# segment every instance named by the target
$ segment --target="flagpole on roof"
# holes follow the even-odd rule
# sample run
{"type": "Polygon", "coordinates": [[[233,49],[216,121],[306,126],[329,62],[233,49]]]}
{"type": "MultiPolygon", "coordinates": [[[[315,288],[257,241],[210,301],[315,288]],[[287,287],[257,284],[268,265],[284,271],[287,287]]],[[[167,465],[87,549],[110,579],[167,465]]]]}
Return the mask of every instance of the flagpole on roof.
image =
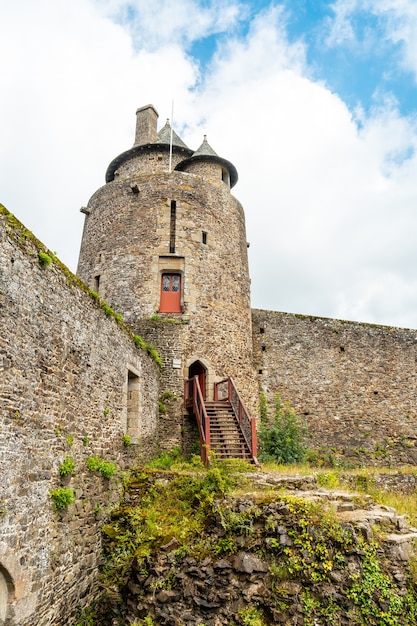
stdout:
{"type": "Polygon", "coordinates": [[[169,163],[169,173],[171,173],[172,167],[172,156],[173,136],[173,122],[174,106],[174,102],[172,99],[171,117],[170,138],[170,142],[169,163]]]}

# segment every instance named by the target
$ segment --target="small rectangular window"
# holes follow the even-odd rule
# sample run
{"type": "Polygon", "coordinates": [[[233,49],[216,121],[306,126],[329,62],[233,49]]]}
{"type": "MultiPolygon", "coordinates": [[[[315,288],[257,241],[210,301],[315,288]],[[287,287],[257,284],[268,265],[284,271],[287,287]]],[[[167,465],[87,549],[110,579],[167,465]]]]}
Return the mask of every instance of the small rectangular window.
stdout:
{"type": "Polygon", "coordinates": [[[139,398],[139,378],[136,374],[129,370],[128,369],[127,392],[127,433],[133,440],[138,441],[140,434],[139,398]]]}
{"type": "Polygon", "coordinates": [[[94,284],[93,291],[94,291],[99,294],[100,292],[100,275],[96,275],[94,278],[94,284]]]}
{"type": "Polygon", "coordinates": [[[202,242],[203,244],[207,244],[207,232],[203,231],[202,232],[202,242]]]}

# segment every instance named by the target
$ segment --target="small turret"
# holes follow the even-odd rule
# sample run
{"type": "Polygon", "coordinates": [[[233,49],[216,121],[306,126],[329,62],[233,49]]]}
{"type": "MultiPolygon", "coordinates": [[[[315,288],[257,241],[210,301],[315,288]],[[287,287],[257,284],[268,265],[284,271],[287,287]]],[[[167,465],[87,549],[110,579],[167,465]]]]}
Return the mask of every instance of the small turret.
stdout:
{"type": "Polygon", "coordinates": [[[214,180],[221,180],[231,188],[237,183],[238,177],[237,171],[233,164],[225,159],[221,158],[217,154],[207,141],[207,136],[204,135],[203,143],[200,146],[189,158],[182,161],[176,167],[177,170],[191,173],[208,177],[214,180]]]}

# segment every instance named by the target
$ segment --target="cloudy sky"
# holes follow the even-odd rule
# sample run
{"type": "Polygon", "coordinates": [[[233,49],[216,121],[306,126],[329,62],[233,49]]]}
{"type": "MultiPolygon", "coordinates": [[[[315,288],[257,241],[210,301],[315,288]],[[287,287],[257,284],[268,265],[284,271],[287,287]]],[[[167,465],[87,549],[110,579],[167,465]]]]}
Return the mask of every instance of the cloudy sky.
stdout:
{"type": "Polygon", "coordinates": [[[191,148],[197,149],[205,133],[216,152],[234,163],[240,175],[234,192],[246,210],[253,307],[376,323],[417,328],[417,0],[284,0],[273,2],[246,0],[18,0],[0,3],[0,200],[75,272],[83,223],[79,209],[103,182],[108,162],[133,145],[136,107],[153,102],[163,125],[174,101],[174,128],[191,148]]]}

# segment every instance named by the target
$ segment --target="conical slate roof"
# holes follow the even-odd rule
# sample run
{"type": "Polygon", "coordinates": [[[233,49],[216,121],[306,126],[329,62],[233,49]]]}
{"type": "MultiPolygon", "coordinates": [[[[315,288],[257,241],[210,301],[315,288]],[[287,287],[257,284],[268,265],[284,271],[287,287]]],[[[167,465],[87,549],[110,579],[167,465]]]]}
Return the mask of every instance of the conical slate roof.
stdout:
{"type": "MultiPolygon", "coordinates": [[[[162,144],[166,144],[170,145],[171,141],[171,127],[168,118],[165,125],[158,133],[158,143],[162,144]]],[[[188,147],[182,140],[174,130],[172,130],[172,144],[178,147],[184,148],[188,149],[188,147]]]]}
{"type": "Polygon", "coordinates": [[[228,170],[230,179],[230,187],[232,188],[236,183],[238,179],[237,171],[235,167],[232,163],[221,157],[213,150],[207,141],[207,136],[204,134],[204,140],[198,149],[190,157],[185,159],[178,164],[175,169],[178,171],[185,171],[190,163],[197,161],[215,162],[220,164],[228,170]]]}
{"type": "Polygon", "coordinates": [[[192,156],[194,157],[199,156],[211,156],[218,157],[218,155],[212,148],[207,141],[207,135],[204,135],[204,139],[203,142],[199,148],[194,152],[192,156]]]}

